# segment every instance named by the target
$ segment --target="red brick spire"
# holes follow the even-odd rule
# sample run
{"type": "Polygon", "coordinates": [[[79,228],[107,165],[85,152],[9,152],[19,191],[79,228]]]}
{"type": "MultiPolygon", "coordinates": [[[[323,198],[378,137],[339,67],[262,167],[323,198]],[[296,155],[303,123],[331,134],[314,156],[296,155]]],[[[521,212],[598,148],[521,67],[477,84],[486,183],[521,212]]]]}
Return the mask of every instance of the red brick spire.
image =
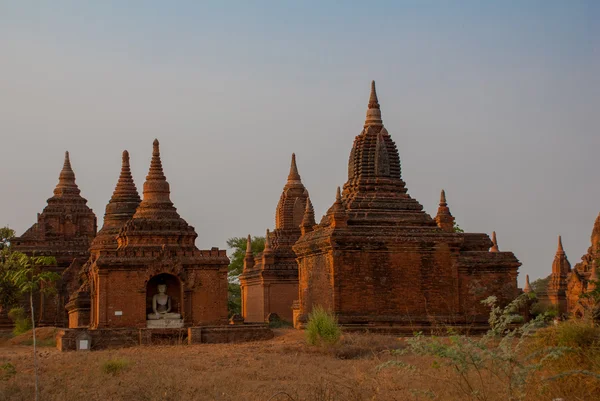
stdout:
{"type": "Polygon", "coordinates": [[[292,153],[292,156],[290,170],[288,177],[288,182],[293,181],[300,181],[301,179],[300,175],[299,175],[296,163],[296,158],[295,153],[292,153]]]}
{"type": "Polygon", "coordinates": [[[159,146],[159,142],[156,138],[153,143],[153,150],[150,168],[143,187],[143,199],[136,212],[134,218],[140,218],[167,219],[180,219],[179,215],[170,199],[170,188],[163,171],[159,146]]]}
{"type": "Polygon", "coordinates": [[[529,275],[526,275],[526,281],[525,286],[523,290],[524,293],[531,293],[532,291],[532,290],[529,279],[529,275]]]}
{"type": "Polygon", "coordinates": [[[313,227],[316,225],[315,219],[314,210],[313,206],[309,197],[307,197],[305,210],[301,226],[301,231],[303,236],[307,232],[313,231],[313,227]]]}
{"type": "Polygon", "coordinates": [[[365,128],[369,126],[383,126],[383,123],[381,117],[380,105],[378,101],[376,90],[375,82],[374,79],[371,83],[371,89],[365,123],[365,128]]]}
{"type": "Polygon", "coordinates": [[[59,181],[57,185],[54,190],[54,198],[73,197],[77,197],[80,195],[80,191],[75,181],[75,175],[72,169],[69,156],[69,152],[67,150],[65,153],[64,164],[59,176],[59,181]]]}
{"type": "Polygon", "coordinates": [[[437,215],[435,218],[435,220],[438,226],[445,231],[450,232],[454,232],[454,223],[455,219],[451,214],[448,206],[446,200],[445,192],[442,188],[441,192],[439,205],[437,215]]]}
{"type": "Polygon", "coordinates": [[[374,83],[372,81],[365,123],[361,133],[355,137],[348,163],[348,179],[343,188],[344,202],[348,215],[348,221],[353,224],[376,225],[436,226],[435,221],[427,214],[423,212],[422,206],[408,195],[405,183],[401,177],[401,166],[399,154],[395,143],[382,122],[380,105],[374,83]]]}
{"type": "Polygon", "coordinates": [[[592,254],[595,254],[600,252],[600,214],[599,214],[595,221],[591,236],[591,242],[592,254]]]}
{"type": "Polygon", "coordinates": [[[548,292],[557,304],[563,304],[566,299],[567,280],[567,274],[571,271],[571,267],[563,248],[561,235],[558,238],[558,247],[553,261],[551,279],[548,286],[548,292]]]}
{"type": "Polygon", "coordinates": [[[494,230],[492,233],[492,244],[493,244],[491,248],[490,247],[490,252],[499,252],[499,249],[496,236],[496,232],[494,230]]]}
{"type": "Polygon", "coordinates": [[[564,255],[565,253],[562,242],[562,239],[560,235],[558,237],[558,242],[557,253],[555,254],[560,255],[564,255]]]}
{"type": "MultiPolygon", "coordinates": [[[[286,183],[284,187],[277,206],[275,220],[275,230],[295,230],[297,233],[289,241],[284,240],[285,243],[290,242],[290,246],[297,241],[298,231],[301,224],[304,212],[306,198],[308,193],[301,180],[297,167],[295,154],[292,154],[290,169],[286,183]]],[[[272,245],[276,248],[280,245],[277,239],[272,245]]],[[[276,232],[273,234],[277,236],[276,232]]]]}
{"type": "Polygon", "coordinates": [[[244,259],[243,271],[253,268],[255,263],[252,248],[251,236],[250,233],[247,237],[246,251],[244,259]]]}
{"type": "Polygon", "coordinates": [[[112,196],[105,209],[104,222],[102,228],[98,233],[92,244],[91,248],[95,249],[99,247],[117,247],[117,242],[115,236],[128,220],[134,215],[141,200],[131,174],[130,165],[129,154],[126,149],[122,155],[122,165],[119,178],[112,196]]]}
{"type": "Polygon", "coordinates": [[[270,230],[268,229],[266,230],[265,243],[263,253],[270,253],[272,252],[271,245],[271,241],[270,236],[271,238],[270,230]]]}

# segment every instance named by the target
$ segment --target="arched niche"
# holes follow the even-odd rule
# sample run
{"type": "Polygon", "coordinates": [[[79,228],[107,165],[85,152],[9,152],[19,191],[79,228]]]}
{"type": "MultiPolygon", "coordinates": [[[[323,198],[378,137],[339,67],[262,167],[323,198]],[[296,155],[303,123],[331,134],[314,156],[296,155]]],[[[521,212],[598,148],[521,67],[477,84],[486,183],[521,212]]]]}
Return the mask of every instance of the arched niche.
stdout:
{"type": "Polygon", "coordinates": [[[166,293],[171,297],[171,311],[169,312],[183,314],[182,301],[183,297],[181,284],[179,278],[173,275],[166,273],[161,273],[148,280],[146,287],[146,313],[148,314],[153,312],[152,307],[152,300],[154,295],[158,293],[158,284],[165,284],[167,287],[166,293]]]}

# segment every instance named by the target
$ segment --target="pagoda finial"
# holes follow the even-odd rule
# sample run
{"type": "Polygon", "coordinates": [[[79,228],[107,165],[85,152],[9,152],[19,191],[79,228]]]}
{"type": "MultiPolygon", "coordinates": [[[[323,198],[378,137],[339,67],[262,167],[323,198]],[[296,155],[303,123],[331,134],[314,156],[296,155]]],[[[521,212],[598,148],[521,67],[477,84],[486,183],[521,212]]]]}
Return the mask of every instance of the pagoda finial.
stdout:
{"type": "Polygon", "coordinates": [[[376,90],[375,82],[374,79],[371,83],[371,90],[369,100],[368,107],[365,124],[365,128],[372,126],[381,126],[383,125],[381,117],[380,105],[378,101],[376,90]]]}
{"type": "Polygon", "coordinates": [[[565,252],[563,247],[562,240],[561,236],[559,234],[558,239],[557,255],[558,254],[565,254],[565,252]]]}
{"type": "Polygon", "coordinates": [[[273,251],[272,250],[271,248],[270,237],[270,231],[268,228],[266,231],[264,251],[264,253],[273,251]]]}
{"type": "Polygon", "coordinates": [[[75,181],[75,175],[71,165],[69,152],[67,150],[65,153],[63,165],[62,169],[59,175],[59,181],[57,185],[54,190],[54,195],[57,197],[63,197],[68,194],[69,195],[79,195],[80,191],[75,181]]]}
{"type": "Polygon", "coordinates": [[[247,237],[247,242],[246,251],[243,264],[243,270],[244,272],[248,270],[253,268],[255,264],[254,256],[253,256],[251,240],[251,236],[250,233],[247,237]]]}
{"type": "Polygon", "coordinates": [[[532,290],[529,279],[529,275],[526,275],[526,281],[525,286],[523,290],[524,293],[531,293],[532,291],[532,290]]]}
{"type": "Polygon", "coordinates": [[[454,232],[455,230],[454,226],[455,220],[451,213],[446,201],[445,191],[442,188],[440,197],[440,201],[437,214],[435,220],[438,226],[443,230],[447,232],[454,232]]]}
{"type": "Polygon", "coordinates": [[[151,162],[149,171],[144,184],[144,197],[146,193],[153,194],[161,194],[165,201],[169,199],[170,189],[163,171],[162,163],[160,153],[159,142],[156,138],[153,143],[153,149],[151,162]]]}
{"type": "Polygon", "coordinates": [[[302,235],[313,230],[313,226],[316,224],[315,219],[313,206],[309,197],[307,195],[305,210],[302,222],[300,226],[302,235]]]}
{"type": "Polygon", "coordinates": [[[496,232],[494,230],[492,233],[492,242],[493,244],[491,248],[490,247],[490,252],[499,252],[499,249],[496,236],[496,232]]]}
{"type": "Polygon", "coordinates": [[[297,166],[295,153],[292,153],[292,157],[291,161],[290,170],[288,177],[288,181],[300,181],[301,179],[300,175],[299,175],[297,166]]]}
{"type": "Polygon", "coordinates": [[[246,255],[251,254],[252,254],[252,249],[251,236],[249,233],[247,237],[246,251],[246,255]]]}
{"type": "Polygon", "coordinates": [[[380,107],[377,96],[376,89],[375,81],[373,80],[372,79],[371,85],[371,89],[369,101],[368,106],[369,109],[379,109],[380,107]]]}
{"type": "Polygon", "coordinates": [[[341,203],[342,201],[341,190],[340,186],[338,186],[336,192],[336,202],[340,202],[341,203]]]}

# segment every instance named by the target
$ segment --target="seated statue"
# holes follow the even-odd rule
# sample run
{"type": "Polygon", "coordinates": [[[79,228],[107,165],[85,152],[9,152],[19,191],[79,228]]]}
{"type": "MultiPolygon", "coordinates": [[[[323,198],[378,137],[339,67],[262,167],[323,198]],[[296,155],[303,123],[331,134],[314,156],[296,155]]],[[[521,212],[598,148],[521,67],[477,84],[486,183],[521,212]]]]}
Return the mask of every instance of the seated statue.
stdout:
{"type": "Polygon", "coordinates": [[[153,313],[148,314],[147,316],[149,320],[168,319],[181,319],[181,315],[177,313],[170,313],[172,307],[171,298],[170,296],[166,294],[166,288],[167,288],[165,284],[160,284],[156,287],[158,288],[158,293],[154,295],[152,301],[152,305],[153,313]]]}

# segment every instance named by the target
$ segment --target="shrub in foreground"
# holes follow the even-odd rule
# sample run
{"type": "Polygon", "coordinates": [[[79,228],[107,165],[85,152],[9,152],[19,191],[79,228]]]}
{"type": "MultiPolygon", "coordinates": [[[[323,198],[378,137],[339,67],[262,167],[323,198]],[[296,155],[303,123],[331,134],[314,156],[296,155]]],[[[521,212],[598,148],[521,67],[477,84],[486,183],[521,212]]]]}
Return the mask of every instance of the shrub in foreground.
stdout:
{"type": "Polygon", "coordinates": [[[542,395],[551,395],[556,398],[561,397],[568,399],[600,399],[600,328],[590,321],[582,320],[569,320],[540,330],[534,335],[528,345],[528,352],[539,353],[549,348],[558,347],[568,347],[569,351],[560,358],[546,361],[542,372],[543,376],[539,387],[542,395]]]}
{"type": "Polygon", "coordinates": [[[341,330],[338,324],[336,316],[333,313],[329,312],[320,306],[316,306],[310,314],[306,328],[306,336],[308,344],[313,345],[334,345],[339,342],[341,335],[341,330]]]}
{"type": "Polygon", "coordinates": [[[115,375],[126,369],[129,365],[129,361],[124,359],[114,359],[106,361],[102,365],[102,369],[103,373],[108,374],[115,375]]]}
{"type": "Polygon", "coordinates": [[[13,335],[16,336],[25,333],[31,329],[31,321],[22,307],[15,307],[10,310],[8,314],[9,318],[12,320],[15,326],[13,330],[13,335]]]}
{"type": "MultiPolygon", "coordinates": [[[[545,315],[539,315],[533,320],[522,325],[517,325],[522,319],[518,312],[524,308],[529,301],[527,294],[523,294],[503,309],[499,306],[495,297],[490,297],[482,302],[491,308],[489,319],[490,329],[485,336],[477,338],[460,335],[451,335],[445,338],[434,337],[425,337],[418,332],[414,338],[407,340],[410,353],[433,358],[434,367],[443,370],[447,376],[433,375],[401,360],[392,361],[380,367],[395,365],[402,367],[408,374],[428,376],[433,380],[444,380],[466,399],[484,401],[495,399],[512,400],[534,399],[532,393],[539,393],[538,389],[532,389],[530,384],[549,361],[557,360],[569,351],[568,347],[558,345],[545,347],[538,350],[530,350],[527,345],[537,330],[545,325],[545,315]]],[[[406,351],[399,351],[400,356],[406,351]]]]}

